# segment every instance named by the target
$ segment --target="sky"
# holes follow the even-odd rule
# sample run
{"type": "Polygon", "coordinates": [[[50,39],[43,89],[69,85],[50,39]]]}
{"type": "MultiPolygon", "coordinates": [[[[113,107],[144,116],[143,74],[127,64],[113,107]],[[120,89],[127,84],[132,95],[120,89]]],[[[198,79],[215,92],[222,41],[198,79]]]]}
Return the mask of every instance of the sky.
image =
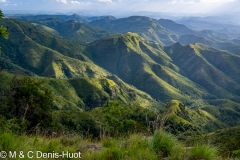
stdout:
{"type": "Polygon", "coordinates": [[[39,11],[64,13],[71,12],[88,12],[93,14],[96,13],[108,14],[134,12],[144,11],[151,12],[161,12],[176,13],[183,14],[181,13],[200,14],[207,14],[220,13],[229,14],[240,11],[240,0],[0,0],[0,9],[4,11],[9,11],[21,12],[26,11],[39,12],[39,11]]]}

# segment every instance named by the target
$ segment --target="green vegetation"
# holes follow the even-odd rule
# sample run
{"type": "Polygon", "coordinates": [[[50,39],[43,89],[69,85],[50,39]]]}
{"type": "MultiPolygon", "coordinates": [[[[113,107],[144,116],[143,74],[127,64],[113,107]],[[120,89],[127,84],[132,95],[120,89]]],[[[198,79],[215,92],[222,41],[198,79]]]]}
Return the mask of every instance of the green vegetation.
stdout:
{"type": "Polygon", "coordinates": [[[184,104],[176,100],[172,100],[167,104],[166,109],[167,114],[164,116],[168,117],[168,118],[165,123],[167,123],[164,125],[171,125],[172,127],[168,129],[167,130],[175,135],[184,133],[185,135],[189,135],[193,134],[197,135],[201,133],[209,133],[209,132],[223,128],[227,125],[225,121],[225,123],[208,112],[205,111],[200,108],[194,108],[192,109],[188,107],[184,104]]]}
{"type": "Polygon", "coordinates": [[[211,146],[207,145],[195,145],[191,150],[189,155],[190,159],[198,159],[211,160],[215,160],[219,159],[218,155],[217,157],[218,153],[217,149],[211,146]]]}
{"type": "MultiPolygon", "coordinates": [[[[174,33],[177,28],[173,26],[172,32],[159,25],[160,21],[146,17],[136,16],[114,20],[108,17],[91,23],[91,25],[100,25],[124,34],[107,37],[103,37],[114,32],[93,28],[74,20],[66,21],[52,17],[35,19],[31,16],[26,19],[34,24],[12,19],[1,19],[0,25],[9,27],[0,27],[2,53],[0,58],[2,62],[0,76],[0,151],[41,151],[47,153],[67,151],[72,152],[81,152],[81,156],[85,159],[130,159],[162,159],[183,160],[202,159],[209,160],[229,158],[239,158],[240,145],[238,141],[240,137],[239,132],[240,117],[239,110],[240,84],[239,73],[239,55],[226,51],[222,51],[197,43],[184,46],[180,42],[168,47],[156,42],[150,42],[145,40],[155,40],[170,44],[184,37],[174,33]],[[93,41],[89,44],[78,40],[93,41]],[[7,40],[6,30],[11,33],[7,40]],[[62,39],[59,35],[69,40],[62,39]]],[[[219,45],[216,41],[208,41],[207,37],[202,37],[203,42],[219,45]]],[[[183,32],[191,32],[181,25],[183,32]]],[[[230,51],[239,49],[237,44],[230,51]]],[[[74,18],[79,20],[82,18],[73,14],[74,18]]]]}
{"type": "MultiPolygon", "coordinates": [[[[5,26],[1,25],[0,28],[0,37],[7,38],[8,38],[9,33],[7,31],[8,28],[5,26]]],[[[4,16],[3,12],[0,10],[0,19],[1,21],[4,16]]]]}
{"type": "Polygon", "coordinates": [[[10,128],[8,129],[12,130],[16,132],[21,131],[31,130],[32,129],[40,126],[44,127],[51,126],[52,122],[52,116],[53,96],[51,91],[44,85],[43,81],[37,80],[33,78],[27,77],[21,77],[21,78],[14,76],[9,83],[8,82],[2,92],[0,104],[1,108],[0,109],[0,113],[3,119],[7,118],[6,125],[2,124],[1,127],[6,127],[7,122],[9,124],[8,127],[12,125],[16,129],[10,128]]]}
{"type": "Polygon", "coordinates": [[[169,156],[174,159],[181,159],[184,153],[184,148],[182,144],[178,142],[176,138],[173,135],[163,132],[163,130],[160,130],[156,131],[152,138],[152,140],[151,142],[152,148],[155,152],[160,158],[169,157],[169,156]]]}
{"type": "MultiPolygon", "coordinates": [[[[210,160],[219,158],[218,150],[211,145],[203,145],[209,143],[206,137],[198,131],[199,138],[194,138],[188,134],[180,138],[188,141],[180,141],[173,135],[165,131],[169,126],[168,122],[173,120],[174,123],[170,124],[170,127],[174,133],[188,133],[187,128],[181,129],[187,126],[190,126],[194,135],[193,128],[197,129],[202,127],[197,123],[187,121],[193,112],[180,102],[175,100],[171,101],[160,114],[136,105],[128,105],[115,101],[107,101],[103,106],[92,109],[88,111],[74,110],[76,111],[56,110],[52,111],[46,108],[41,112],[42,106],[47,107],[46,102],[53,105],[50,93],[43,82],[35,78],[25,77],[11,77],[9,84],[9,89],[4,91],[6,94],[16,88],[17,98],[1,98],[1,105],[1,115],[0,122],[1,134],[0,149],[7,151],[11,149],[18,151],[26,151],[30,150],[34,152],[39,151],[49,153],[67,151],[72,152],[81,151],[82,155],[85,159],[156,159],[168,157],[170,159],[184,159],[201,158],[210,160]],[[12,111],[8,111],[3,107],[14,102],[17,101],[18,107],[23,107],[23,110],[30,112],[35,107],[34,113],[30,115],[26,112],[22,115],[11,115],[12,111]],[[19,145],[23,139],[26,143],[25,145],[19,145]],[[176,123],[179,127],[171,126],[176,123]],[[179,118],[171,118],[175,116],[179,116],[179,118]],[[40,97],[41,103],[37,101],[40,97]],[[44,105],[37,105],[37,104],[45,103],[44,105]],[[46,116],[46,114],[51,114],[52,116],[46,116]],[[184,115],[180,114],[184,111],[184,115]],[[54,119],[46,119],[51,117],[54,119]],[[92,144],[94,140],[95,144],[92,144]]],[[[226,151],[236,157],[238,156],[238,144],[230,148],[223,148],[219,149],[220,153],[224,158],[226,151]]],[[[208,119],[209,115],[201,111],[201,116],[205,115],[208,119]]],[[[217,140],[211,144],[216,144],[220,146],[217,140]]],[[[237,133],[236,139],[240,138],[237,133]]],[[[101,83],[106,85],[106,81],[101,83]]],[[[222,135],[216,137],[223,137],[222,135]]],[[[228,144],[234,144],[229,142],[228,144]]]]}
{"type": "MultiPolygon", "coordinates": [[[[40,81],[44,81],[46,87],[52,90],[54,97],[53,103],[55,109],[64,110],[89,110],[98,107],[102,106],[106,101],[111,100],[117,100],[122,102],[126,104],[136,104],[146,108],[150,108],[160,104],[155,101],[149,95],[138,90],[132,86],[126,84],[121,81],[116,81],[116,83],[112,80],[104,78],[100,79],[94,78],[81,78],[59,79],[38,77],[34,77],[35,79],[40,81]]],[[[13,75],[5,72],[1,72],[0,87],[1,91],[4,88],[7,82],[11,81],[13,75]]],[[[21,75],[17,77],[22,77],[21,75]]]]}
{"type": "Polygon", "coordinates": [[[113,32],[97,28],[92,27],[82,23],[80,23],[74,20],[67,21],[61,20],[56,18],[56,19],[53,18],[51,19],[32,20],[29,22],[35,23],[37,27],[45,31],[54,35],[60,36],[66,38],[66,39],[79,40],[87,42],[91,42],[98,39],[108,36],[112,35],[115,33],[113,32]]]}
{"type": "MultiPolygon", "coordinates": [[[[17,70],[25,74],[42,76],[63,79],[80,77],[110,79],[123,88],[123,83],[128,85],[128,92],[135,89],[139,96],[135,97],[137,104],[142,103],[141,106],[148,106],[149,102],[139,95],[141,90],[162,103],[166,103],[173,99],[177,99],[185,103],[189,106],[196,106],[208,104],[210,100],[214,99],[225,98],[237,103],[239,98],[239,77],[234,75],[239,74],[238,66],[239,56],[228,52],[221,51],[199,44],[184,46],[178,43],[174,45],[166,47],[158,43],[151,42],[147,42],[135,33],[128,33],[101,39],[88,44],[71,41],[47,34],[33,25],[22,21],[7,19],[3,19],[0,23],[6,26],[12,26],[9,29],[10,35],[8,40],[0,39],[3,53],[1,59],[5,59],[4,68],[9,72],[13,73],[17,70]],[[228,85],[235,86],[229,89],[228,85]],[[25,43],[20,43],[23,39],[25,43]]],[[[71,108],[78,106],[83,107],[83,101],[74,96],[76,100],[70,102],[65,98],[61,101],[68,104],[71,108]]],[[[126,103],[131,103],[125,96],[136,96],[125,92],[123,97],[117,97],[122,101],[126,103]]],[[[145,20],[148,22],[153,20],[146,18],[132,17],[132,21],[138,20],[140,24],[145,20]]],[[[72,80],[71,85],[79,84],[72,80]]],[[[92,95],[94,99],[99,99],[96,95],[92,95]]]]}
{"type": "Polygon", "coordinates": [[[219,130],[203,135],[195,137],[189,137],[189,139],[185,142],[188,143],[190,145],[192,145],[193,141],[195,143],[200,143],[209,144],[209,143],[213,145],[218,146],[218,150],[221,154],[221,156],[226,157],[239,157],[239,152],[238,152],[240,147],[239,140],[238,141],[240,134],[239,126],[234,127],[226,128],[219,130]]]}
{"type": "Polygon", "coordinates": [[[166,45],[170,45],[174,43],[178,35],[164,28],[160,25],[158,24],[157,20],[148,17],[140,16],[132,16],[127,18],[122,18],[115,20],[110,20],[103,19],[90,22],[89,25],[93,26],[97,26],[105,29],[114,31],[118,33],[120,33],[133,32],[138,34],[145,39],[151,41],[156,41],[160,43],[162,43],[166,45]]]}
{"type": "Polygon", "coordinates": [[[233,53],[239,54],[240,45],[227,40],[226,34],[219,33],[209,30],[199,31],[195,31],[188,28],[184,25],[178,24],[171,20],[163,19],[158,20],[143,16],[131,16],[131,17],[116,19],[118,20],[104,19],[96,20],[89,23],[89,25],[103,28],[107,30],[111,30],[120,33],[133,32],[138,34],[146,40],[151,41],[156,41],[159,43],[166,45],[172,45],[177,42],[187,45],[197,43],[199,43],[223,50],[227,50],[233,53]]]}
{"type": "Polygon", "coordinates": [[[101,122],[103,124],[102,128],[104,131],[102,136],[107,135],[112,137],[119,136],[128,135],[132,133],[151,133],[152,129],[152,127],[148,125],[148,121],[151,121],[155,119],[156,113],[150,110],[134,105],[126,105],[122,104],[119,102],[112,101],[108,101],[102,108],[96,108],[95,110],[91,111],[92,115],[101,114],[101,116],[98,116],[97,120],[101,122]]]}
{"type": "MultiPolygon", "coordinates": [[[[0,132],[0,149],[8,152],[11,151],[16,151],[18,154],[21,150],[25,155],[26,160],[27,158],[27,153],[30,151],[35,154],[29,154],[32,156],[37,156],[41,159],[44,159],[41,153],[57,153],[62,154],[63,152],[78,153],[80,152],[81,158],[89,160],[93,159],[106,160],[106,159],[113,160],[121,160],[125,159],[129,160],[136,159],[145,159],[154,160],[166,158],[173,160],[193,159],[197,159],[202,158],[208,160],[212,160],[220,158],[215,148],[213,147],[209,148],[209,145],[193,146],[192,148],[186,147],[174,137],[174,136],[162,131],[156,131],[152,139],[150,139],[141,134],[133,134],[124,138],[123,137],[114,139],[109,138],[105,138],[100,141],[94,143],[82,137],[75,135],[61,135],[57,137],[53,137],[49,138],[36,135],[29,136],[27,135],[23,135],[19,136],[12,133],[0,132]],[[25,141],[24,145],[22,142],[25,141]]],[[[54,159],[54,155],[49,155],[50,159],[54,159]]],[[[68,159],[66,156],[62,159],[68,159]]]]}

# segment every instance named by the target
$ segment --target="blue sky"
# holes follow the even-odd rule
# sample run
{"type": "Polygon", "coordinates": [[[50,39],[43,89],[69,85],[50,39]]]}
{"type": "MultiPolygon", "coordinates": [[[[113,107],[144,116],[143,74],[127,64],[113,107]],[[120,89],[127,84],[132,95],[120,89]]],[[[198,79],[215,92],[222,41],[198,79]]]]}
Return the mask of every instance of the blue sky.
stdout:
{"type": "Polygon", "coordinates": [[[240,11],[239,10],[240,3],[239,0],[0,0],[0,9],[5,10],[22,10],[35,11],[33,10],[40,11],[49,11],[65,13],[64,12],[86,11],[103,13],[126,12],[133,11],[131,12],[144,11],[160,12],[183,13],[227,13],[240,11]]]}

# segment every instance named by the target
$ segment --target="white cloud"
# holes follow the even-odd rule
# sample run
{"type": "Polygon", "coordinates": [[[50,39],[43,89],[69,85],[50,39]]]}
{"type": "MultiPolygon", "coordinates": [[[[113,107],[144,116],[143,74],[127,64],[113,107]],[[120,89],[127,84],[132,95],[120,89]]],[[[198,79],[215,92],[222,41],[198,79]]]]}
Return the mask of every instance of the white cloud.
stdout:
{"type": "Polygon", "coordinates": [[[111,3],[113,3],[112,0],[98,0],[98,2],[111,3]]]}
{"type": "Polygon", "coordinates": [[[0,3],[6,3],[8,1],[4,0],[0,0],[0,3]]]}
{"type": "Polygon", "coordinates": [[[196,3],[224,3],[233,2],[236,0],[173,0],[168,3],[173,4],[180,4],[178,3],[186,4],[190,4],[193,3],[191,4],[196,3]]]}
{"type": "Polygon", "coordinates": [[[233,2],[236,0],[201,0],[201,2],[206,3],[224,3],[233,2]]]}
{"type": "Polygon", "coordinates": [[[74,0],[76,1],[70,1],[71,4],[78,4],[87,5],[91,5],[93,3],[91,2],[81,2],[74,0]]]}
{"type": "Polygon", "coordinates": [[[81,4],[81,2],[77,1],[71,1],[72,4],[81,4]]]}
{"type": "Polygon", "coordinates": [[[185,2],[182,0],[173,0],[168,3],[172,4],[183,3],[185,2]]]}
{"type": "Polygon", "coordinates": [[[68,3],[67,0],[55,0],[60,3],[67,4],[68,3]]]}

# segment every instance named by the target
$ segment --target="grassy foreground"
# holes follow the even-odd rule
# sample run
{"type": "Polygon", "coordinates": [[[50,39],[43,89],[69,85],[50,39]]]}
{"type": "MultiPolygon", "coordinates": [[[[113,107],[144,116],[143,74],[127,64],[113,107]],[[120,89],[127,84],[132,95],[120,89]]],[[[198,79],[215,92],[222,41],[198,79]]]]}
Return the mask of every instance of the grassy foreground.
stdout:
{"type": "Polygon", "coordinates": [[[217,149],[209,145],[196,144],[193,146],[185,146],[182,142],[178,141],[176,137],[161,130],[157,130],[152,137],[147,137],[141,134],[133,134],[127,137],[113,138],[106,137],[101,140],[86,139],[77,135],[67,134],[55,137],[56,135],[49,136],[25,135],[18,135],[8,132],[0,133],[0,143],[1,157],[4,156],[3,152],[7,153],[7,159],[71,159],[102,160],[157,160],[161,159],[176,160],[194,160],[198,159],[211,160],[218,160],[224,158],[219,157],[217,149]]]}

